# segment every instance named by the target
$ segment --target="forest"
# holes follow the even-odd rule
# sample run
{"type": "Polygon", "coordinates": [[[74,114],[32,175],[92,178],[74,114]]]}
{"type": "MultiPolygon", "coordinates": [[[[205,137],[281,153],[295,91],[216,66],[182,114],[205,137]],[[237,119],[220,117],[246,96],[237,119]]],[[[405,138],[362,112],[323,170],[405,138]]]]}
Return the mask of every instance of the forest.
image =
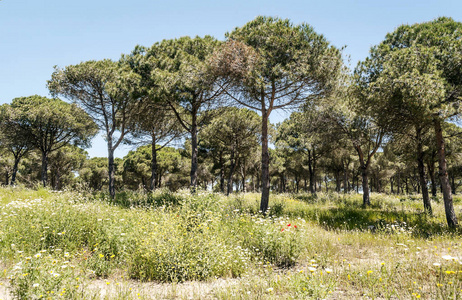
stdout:
{"type": "MultiPolygon", "coordinates": [[[[115,282],[116,270],[127,269],[127,278],[143,281],[178,282],[242,276],[249,270],[261,274],[235,286],[213,288],[212,296],[193,291],[193,297],[223,299],[358,297],[411,298],[447,299],[461,297],[462,280],[457,248],[461,241],[458,221],[462,172],[462,130],[459,126],[462,95],[462,23],[446,17],[411,25],[400,25],[370,50],[368,57],[351,69],[343,52],[307,23],[294,24],[288,19],[261,16],[227,33],[224,42],[209,36],[184,37],[157,42],[150,46],[137,45],[131,53],[121,55],[120,60],[85,61],[75,65],[56,66],[47,83],[51,98],[35,95],[16,98],[0,107],[0,179],[5,186],[1,194],[2,210],[13,219],[0,221],[1,261],[14,296],[22,300],[57,296],[64,285],[70,299],[86,299],[94,287],[83,290],[69,280],[76,280],[74,272],[58,283],[35,283],[44,276],[34,263],[48,250],[68,249],[65,256],[87,264],[81,276],[115,282]],[[368,259],[381,252],[373,268],[360,259],[353,267],[347,259],[354,244],[362,250],[368,244],[376,248],[365,250],[368,259]],[[98,133],[103,133],[107,146],[107,157],[89,157],[85,150],[98,133]],[[42,226],[56,226],[52,233],[24,231],[20,215],[27,219],[27,213],[42,226]],[[18,248],[30,252],[24,279],[18,272],[18,248]],[[445,269],[435,259],[432,247],[442,249],[438,257],[455,264],[445,269]],[[56,225],[48,214],[55,209],[66,212],[56,225]],[[122,145],[133,148],[123,159],[113,154],[122,145]],[[418,265],[419,252],[425,252],[431,270],[418,265]],[[282,112],[289,117],[273,125],[269,117],[282,112]],[[177,223],[166,238],[157,228],[177,223]],[[378,250],[392,240],[397,251],[378,250]],[[12,200],[15,194],[27,200],[25,205],[12,200]],[[414,284],[403,283],[418,273],[414,284]],[[36,286],[49,295],[38,297],[36,286]],[[22,234],[8,233],[7,225],[22,234]],[[182,248],[168,246],[169,239],[182,248]],[[27,282],[29,272],[37,277],[27,282]]],[[[134,296],[130,287],[109,297],[124,299],[134,296]]],[[[45,264],[54,270],[52,260],[62,256],[55,252],[45,264]]],[[[143,297],[153,296],[148,288],[143,297]]]]}
{"type": "Polygon", "coordinates": [[[396,193],[421,193],[425,211],[432,212],[429,190],[434,198],[439,188],[443,194],[449,226],[457,225],[451,197],[462,183],[460,129],[457,125],[460,100],[460,23],[448,18],[440,18],[428,23],[400,26],[380,44],[371,48],[370,55],[351,72],[346,68],[340,51],[306,24],[294,25],[288,20],[260,17],[228,34],[225,43],[210,37],[185,37],[156,43],[149,48],[139,46],[119,60],[89,61],[56,69],[47,83],[51,94],[71,100],[72,104],[59,99],[34,96],[13,99],[1,109],[1,144],[3,153],[1,167],[5,185],[20,183],[30,186],[39,181],[57,190],[69,187],[86,186],[95,190],[108,189],[112,198],[118,190],[132,189],[154,190],[159,187],[213,190],[228,194],[234,191],[262,191],[261,211],[266,212],[270,192],[328,191],[363,192],[363,205],[370,205],[369,191],[396,193]],[[88,159],[84,151],[98,131],[104,132],[109,157],[88,159]],[[279,124],[270,124],[268,119],[273,110],[289,109],[290,117],[279,124]],[[140,146],[121,159],[114,158],[114,152],[120,144],[140,146]]]}

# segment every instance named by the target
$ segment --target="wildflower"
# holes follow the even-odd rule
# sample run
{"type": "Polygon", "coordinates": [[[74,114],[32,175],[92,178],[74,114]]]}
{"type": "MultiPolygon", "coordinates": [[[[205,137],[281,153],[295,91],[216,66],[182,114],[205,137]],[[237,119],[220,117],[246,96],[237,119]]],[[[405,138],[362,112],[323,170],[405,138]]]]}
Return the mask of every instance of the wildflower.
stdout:
{"type": "Polygon", "coordinates": [[[441,257],[444,259],[447,260],[451,260],[454,258],[450,255],[445,255],[441,257]]]}
{"type": "Polygon", "coordinates": [[[316,271],[316,268],[312,267],[308,267],[308,270],[312,273],[316,271]]]}
{"type": "Polygon", "coordinates": [[[370,271],[367,271],[367,274],[368,276],[374,272],[372,270],[368,270],[370,271]]]}
{"type": "Polygon", "coordinates": [[[332,269],[328,268],[325,269],[326,273],[330,274],[332,271],[332,269]]]}
{"type": "Polygon", "coordinates": [[[290,224],[286,225],[289,227],[292,225],[290,224]]]}
{"type": "Polygon", "coordinates": [[[268,292],[269,293],[273,292],[273,288],[269,288],[265,290],[268,292]]]}
{"type": "Polygon", "coordinates": [[[42,254],[38,253],[33,256],[36,258],[38,258],[42,256],[40,255],[42,254]]]}
{"type": "Polygon", "coordinates": [[[433,267],[434,266],[438,267],[442,265],[439,263],[433,263],[433,267]]]}
{"type": "Polygon", "coordinates": [[[35,283],[31,286],[35,288],[39,286],[39,284],[37,283],[35,283]]]}

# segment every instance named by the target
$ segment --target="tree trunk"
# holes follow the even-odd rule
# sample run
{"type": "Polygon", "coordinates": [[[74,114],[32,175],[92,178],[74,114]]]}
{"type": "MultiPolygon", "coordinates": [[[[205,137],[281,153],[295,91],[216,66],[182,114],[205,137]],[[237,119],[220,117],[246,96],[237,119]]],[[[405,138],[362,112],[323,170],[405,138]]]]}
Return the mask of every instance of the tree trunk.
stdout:
{"type": "Polygon", "coordinates": [[[219,163],[220,165],[220,190],[224,195],[224,187],[225,173],[224,166],[223,155],[223,151],[220,151],[219,163]]]}
{"type": "Polygon", "coordinates": [[[421,128],[416,128],[417,151],[417,156],[418,170],[420,182],[422,193],[424,208],[425,212],[429,215],[432,215],[432,209],[428,191],[427,182],[425,177],[424,156],[422,141],[421,134],[421,128]]]}
{"type": "Polygon", "coordinates": [[[309,180],[309,190],[311,194],[313,194],[315,193],[314,182],[314,174],[312,158],[311,152],[312,151],[308,150],[308,162],[309,180]]]}
{"type": "Polygon", "coordinates": [[[41,174],[41,178],[43,186],[44,187],[46,187],[48,178],[47,178],[48,160],[48,154],[46,151],[42,151],[42,159],[41,174]]]}
{"type": "Polygon", "coordinates": [[[10,185],[14,185],[15,184],[16,176],[18,169],[18,167],[20,160],[19,156],[17,159],[15,156],[14,164],[12,172],[10,185]]]}
{"type": "Polygon", "coordinates": [[[191,160],[190,185],[191,193],[195,193],[196,192],[197,182],[197,173],[198,165],[197,158],[198,154],[197,135],[197,117],[195,113],[192,115],[191,130],[191,156],[192,154],[191,160]]]}
{"type": "Polygon", "coordinates": [[[115,177],[114,158],[114,150],[112,146],[112,139],[108,138],[108,169],[109,183],[108,181],[109,188],[109,192],[111,199],[115,199],[115,177]]]}
{"type": "Polygon", "coordinates": [[[299,177],[297,176],[295,176],[296,190],[297,193],[299,193],[299,177]]]}
{"type": "Polygon", "coordinates": [[[336,185],[336,192],[339,193],[341,188],[340,172],[338,171],[337,170],[335,175],[336,185]]]}
{"type": "Polygon", "coordinates": [[[438,155],[439,165],[439,175],[442,188],[443,192],[443,196],[445,209],[448,226],[452,228],[457,227],[458,223],[456,215],[454,210],[451,189],[449,182],[445,154],[445,145],[441,125],[440,120],[436,119],[434,121],[436,139],[438,155]]]}
{"type": "Polygon", "coordinates": [[[247,192],[246,185],[246,178],[247,174],[246,169],[246,160],[244,155],[243,162],[243,176],[242,181],[243,179],[243,183],[242,188],[243,186],[242,192],[245,193],[247,192]]]}
{"type": "Polygon", "coordinates": [[[261,138],[262,144],[262,158],[261,165],[262,169],[261,178],[261,191],[262,189],[260,209],[264,215],[268,209],[269,199],[270,184],[269,177],[269,162],[268,139],[268,113],[266,109],[262,108],[262,134],[261,138]]]}
{"type": "Polygon", "coordinates": [[[345,194],[348,193],[348,166],[345,162],[344,164],[344,168],[343,181],[343,186],[344,190],[343,191],[345,194]]]}
{"type": "Polygon", "coordinates": [[[227,190],[227,194],[225,195],[228,195],[233,192],[233,185],[232,177],[233,179],[234,170],[236,165],[235,156],[235,152],[233,148],[231,151],[230,159],[230,163],[231,163],[228,177],[227,190]]]}
{"type": "Polygon", "coordinates": [[[156,189],[157,185],[157,157],[156,140],[154,135],[152,135],[152,141],[151,145],[152,147],[151,169],[150,189],[152,191],[154,191],[156,189]]]}
{"type": "Polygon", "coordinates": [[[437,184],[435,176],[435,172],[434,159],[432,154],[432,157],[430,161],[427,161],[428,174],[430,175],[431,183],[431,193],[433,197],[436,197],[437,195],[437,184]]]}
{"type": "Polygon", "coordinates": [[[54,188],[55,190],[59,190],[61,189],[61,185],[60,180],[61,180],[60,176],[60,172],[58,167],[55,172],[55,184],[54,188]]]}
{"type": "Polygon", "coordinates": [[[368,177],[368,170],[367,166],[363,165],[365,166],[361,166],[362,180],[363,198],[363,206],[365,207],[370,206],[370,199],[368,177]]]}
{"type": "Polygon", "coordinates": [[[356,193],[359,193],[359,175],[357,175],[356,178],[356,193]]]}

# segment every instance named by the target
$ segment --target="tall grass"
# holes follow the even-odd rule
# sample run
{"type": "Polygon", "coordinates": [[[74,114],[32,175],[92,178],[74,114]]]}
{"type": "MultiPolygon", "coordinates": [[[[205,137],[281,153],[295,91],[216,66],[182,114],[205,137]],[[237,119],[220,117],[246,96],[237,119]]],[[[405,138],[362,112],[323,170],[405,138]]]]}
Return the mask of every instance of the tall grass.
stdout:
{"type": "MultiPolygon", "coordinates": [[[[239,278],[236,284],[215,287],[206,294],[197,293],[196,298],[242,299],[319,298],[438,298],[443,299],[460,297],[462,288],[461,247],[460,230],[450,230],[446,227],[442,204],[434,202],[434,217],[423,215],[419,199],[372,194],[372,208],[361,209],[361,195],[351,194],[285,195],[272,195],[268,217],[258,213],[259,194],[234,195],[229,197],[204,192],[193,196],[185,191],[174,193],[160,190],[154,193],[130,192],[120,193],[113,202],[105,194],[86,192],[67,192],[57,193],[42,189],[34,191],[21,188],[0,188],[0,264],[5,271],[2,276],[10,282],[9,290],[17,299],[54,298],[83,299],[101,297],[90,287],[96,279],[103,280],[108,289],[116,280],[121,281],[120,289],[110,297],[148,298],[152,293],[148,287],[138,293],[123,287],[135,282],[142,284],[150,281],[180,284],[186,281],[210,281],[219,278],[239,278]]],[[[181,291],[174,290],[172,297],[181,296],[181,291]]],[[[456,212],[461,209],[457,201],[456,212]]]]}

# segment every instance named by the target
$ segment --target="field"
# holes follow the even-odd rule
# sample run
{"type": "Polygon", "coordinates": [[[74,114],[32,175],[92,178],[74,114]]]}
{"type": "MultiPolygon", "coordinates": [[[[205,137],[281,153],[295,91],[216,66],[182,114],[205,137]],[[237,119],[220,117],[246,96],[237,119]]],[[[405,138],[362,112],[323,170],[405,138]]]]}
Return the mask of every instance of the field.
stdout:
{"type": "MultiPolygon", "coordinates": [[[[423,215],[421,200],[415,196],[399,196],[372,194],[372,208],[361,209],[361,194],[271,195],[270,212],[266,218],[258,213],[259,194],[242,194],[226,197],[216,194],[202,193],[192,196],[186,191],[175,193],[160,190],[152,194],[129,192],[119,194],[115,201],[109,201],[108,195],[88,192],[53,192],[43,189],[33,190],[18,188],[0,188],[0,299],[261,299],[462,299],[462,247],[461,230],[450,230],[446,227],[442,201],[433,200],[434,217],[423,215]]],[[[455,196],[455,209],[460,219],[462,206],[461,199],[455,196]]]]}

